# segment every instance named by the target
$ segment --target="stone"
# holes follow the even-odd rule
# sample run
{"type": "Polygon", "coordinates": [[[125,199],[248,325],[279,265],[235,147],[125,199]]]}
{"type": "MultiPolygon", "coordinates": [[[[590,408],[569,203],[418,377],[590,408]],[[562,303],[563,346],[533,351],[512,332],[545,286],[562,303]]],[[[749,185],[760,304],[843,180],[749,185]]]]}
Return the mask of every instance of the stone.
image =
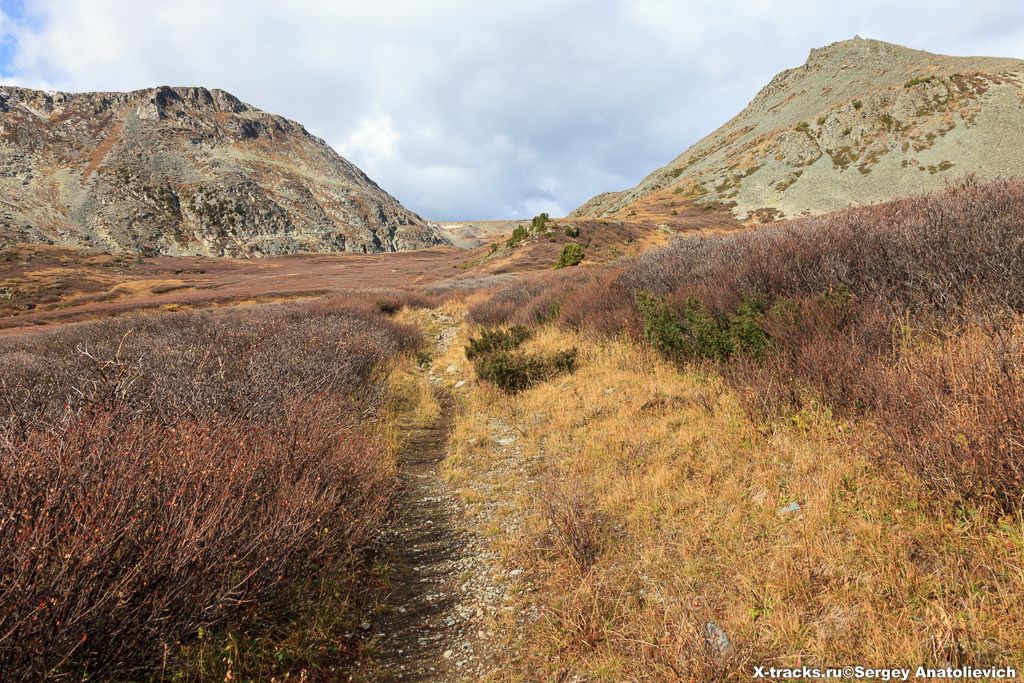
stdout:
{"type": "Polygon", "coordinates": [[[704,627],[704,640],[713,651],[720,656],[728,656],[732,651],[732,645],[727,635],[723,629],[713,621],[708,621],[704,627]]]}
{"type": "Polygon", "coordinates": [[[777,513],[779,516],[783,516],[794,513],[800,510],[801,506],[796,502],[790,502],[790,503],[777,509],[777,513]]]}

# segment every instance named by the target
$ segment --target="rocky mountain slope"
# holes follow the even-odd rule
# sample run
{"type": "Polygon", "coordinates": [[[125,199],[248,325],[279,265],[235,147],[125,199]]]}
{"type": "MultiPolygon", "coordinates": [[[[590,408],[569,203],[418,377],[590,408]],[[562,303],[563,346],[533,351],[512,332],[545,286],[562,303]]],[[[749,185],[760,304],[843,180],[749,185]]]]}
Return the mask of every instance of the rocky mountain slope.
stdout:
{"type": "Polygon", "coordinates": [[[683,200],[707,209],[729,209],[737,219],[753,222],[828,211],[852,205],[874,203],[917,192],[939,189],[950,179],[968,173],[989,177],[1024,174],[1024,60],[944,56],[859,37],[812,50],[805,65],[778,74],[739,114],[630,190],[599,194],[572,213],[577,216],[625,216],[648,213],[683,200]]]}
{"type": "Polygon", "coordinates": [[[305,251],[383,252],[424,247],[447,242],[443,234],[382,190],[360,170],[293,121],[255,109],[220,89],[160,87],[124,93],[55,93],[0,86],[0,241],[49,242],[147,254],[253,257],[305,251]]]}

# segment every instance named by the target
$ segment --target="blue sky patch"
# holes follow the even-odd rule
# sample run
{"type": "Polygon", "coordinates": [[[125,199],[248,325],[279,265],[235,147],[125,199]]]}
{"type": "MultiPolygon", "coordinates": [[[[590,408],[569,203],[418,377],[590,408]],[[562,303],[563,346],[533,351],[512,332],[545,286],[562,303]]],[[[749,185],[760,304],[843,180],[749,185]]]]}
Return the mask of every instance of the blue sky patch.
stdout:
{"type": "Polygon", "coordinates": [[[11,27],[10,23],[19,23],[23,20],[25,12],[24,0],[0,0],[0,14],[4,15],[0,22],[0,77],[5,77],[13,75],[11,65],[17,46],[15,38],[9,31],[11,27]]]}

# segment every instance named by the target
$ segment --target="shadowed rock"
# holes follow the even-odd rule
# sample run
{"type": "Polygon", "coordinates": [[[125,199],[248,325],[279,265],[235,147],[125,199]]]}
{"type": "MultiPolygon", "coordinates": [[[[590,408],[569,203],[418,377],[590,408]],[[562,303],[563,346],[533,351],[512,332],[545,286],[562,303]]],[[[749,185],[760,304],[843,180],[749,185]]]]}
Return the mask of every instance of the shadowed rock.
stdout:
{"type": "Polygon", "coordinates": [[[0,86],[0,241],[47,242],[146,254],[254,257],[305,251],[382,252],[426,247],[448,242],[442,233],[382,190],[359,169],[293,121],[255,109],[226,92],[197,87],[160,87],[128,92],[69,94],[0,86]]]}

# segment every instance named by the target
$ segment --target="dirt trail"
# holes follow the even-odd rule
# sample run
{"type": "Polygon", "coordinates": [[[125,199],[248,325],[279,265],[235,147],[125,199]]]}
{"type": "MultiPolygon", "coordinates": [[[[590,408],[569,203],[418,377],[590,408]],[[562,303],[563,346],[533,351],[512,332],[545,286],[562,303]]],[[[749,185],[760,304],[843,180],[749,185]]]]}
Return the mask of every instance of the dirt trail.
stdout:
{"type": "MultiPolygon", "coordinates": [[[[462,524],[462,508],[456,493],[443,481],[438,470],[445,457],[456,402],[439,384],[436,377],[430,377],[441,409],[432,424],[414,427],[399,456],[401,491],[398,507],[399,518],[382,544],[385,549],[379,560],[386,566],[390,592],[384,596],[372,622],[363,622],[372,662],[359,678],[369,681],[476,681],[484,677],[488,669],[483,651],[484,621],[495,609],[486,596],[497,597],[497,593],[488,587],[485,553],[478,538],[462,524]]],[[[438,348],[445,349],[455,334],[452,326],[439,335],[438,348]]]]}

